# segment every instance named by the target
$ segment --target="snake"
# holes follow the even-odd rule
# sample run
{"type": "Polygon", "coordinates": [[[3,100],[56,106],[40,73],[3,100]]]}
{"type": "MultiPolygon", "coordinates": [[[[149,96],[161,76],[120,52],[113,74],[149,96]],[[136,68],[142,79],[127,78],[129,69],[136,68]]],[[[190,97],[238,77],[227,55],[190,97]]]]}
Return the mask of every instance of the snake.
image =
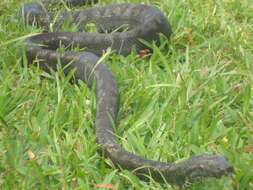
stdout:
{"type": "Polygon", "coordinates": [[[117,54],[127,56],[134,48],[137,52],[149,47],[142,41],[159,43],[160,35],[162,35],[169,39],[172,33],[171,27],[167,18],[161,10],[155,6],[137,3],[124,3],[112,4],[99,7],[93,6],[68,11],[60,10],[57,15],[51,8],[63,2],[67,5],[80,6],[97,3],[97,0],[42,0],[42,1],[27,3],[22,5],[22,15],[26,23],[35,25],[43,28],[43,32],[32,36],[27,37],[24,41],[25,51],[28,65],[38,64],[41,69],[47,72],[53,70],[57,71],[59,61],[62,66],[64,74],[68,74],[72,70],[74,81],[83,80],[90,88],[95,85],[96,97],[96,104],[95,129],[96,140],[105,157],[109,158],[113,164],[121,169],[131,171],[142,180],[148,180],[151,178],[161,183],[165,183],[181,187],[210,178],[220,178],[231,174],[234,170],[226,157],[222,154],[204,154],[191,156],[187,159],[170,163],[150,160],[125,150],[120,145],[117,141],[113,127],[117,124],[117,117],[119,109],[119,91],[114,77],[111,71],[102,63],[101,58],[106,50],[110,48],[117,54]],[[65,32],[60,30],[65,21],[77,26],[77,31],[73,32],[65,32]],[[98,31],[94,32],[88,32],[83,29],[89,23],[94,23],[98,31]],[[119,31],[113,31],[123,25],[127,25],[127,30],[119,31]],[[84,48],[86,51],[74,51],[70,47],[84,48]],[[67,49],[63,52],[57,51],[61,44],[67,49]],[[104,29],[110,32],[103,32],[102,29],[104,29]]]}

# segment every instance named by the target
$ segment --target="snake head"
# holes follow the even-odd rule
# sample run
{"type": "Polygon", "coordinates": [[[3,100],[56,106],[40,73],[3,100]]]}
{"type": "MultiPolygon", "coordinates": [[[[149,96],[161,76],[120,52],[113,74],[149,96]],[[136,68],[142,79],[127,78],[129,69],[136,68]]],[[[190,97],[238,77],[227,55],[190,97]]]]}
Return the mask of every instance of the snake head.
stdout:
{"type": "Polygon", "coordinates": [[[232,166],[230,165],[225,157],[221,155],[201,155],[199,156],[195,156],[185,161],[180,162],[177,164],[175,164],[174,173],[175,177],[173,178],[175,179],[173,183],[182,187],[187,186],[187,185],[195,182],[199,182],[206,179],[207,178],[219,178],[230,174],[234,171],[232,166]]]}

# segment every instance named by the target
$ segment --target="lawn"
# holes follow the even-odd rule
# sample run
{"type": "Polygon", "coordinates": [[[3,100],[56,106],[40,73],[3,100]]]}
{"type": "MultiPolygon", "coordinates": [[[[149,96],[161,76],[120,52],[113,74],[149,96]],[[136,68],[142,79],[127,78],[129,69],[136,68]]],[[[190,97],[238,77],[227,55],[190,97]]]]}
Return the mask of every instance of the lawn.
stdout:
{"type": "MultiPolygon", "coordinates": [[[[160,7],[172,25],[173,34],[170,40],[162,38],[159,46],[153,45],[153,55],[146,59],[140,59],[135,52],[126,57],[113,54],[106,56],[104,61],[114,74],[118,84],[121,98],[119,118],[119,122],[115,129],[119,142],[125,149],[150,159],[172,162],[185,159],[191,156],[205,153],[216,154],[224,154],[235,169],[234,175],[217,180],[213,179],[191,186],[189,190],[253,190],[253,4],[252,0],[170,0],[152,1],[128,0],[127,2],[142,2],[160,7]]],[[[24,0],[1,0],[0,5],[0,190],[57,189],[72,189],[79,190],[100,189],[100,184],[111,184],[119,190],[130,189],[144,190],[149,189],[177,189],[168,185],[159,184],[154,181],[146,182],[140,180],[130,172],[116,169],[108,159],[99,154],[94,131],[95,107],[96,101],[94,91],[90,91],[83,82],[73,85],[69,83],[70,76],[63,76],[61,72],[48,74],[35,67],[20,67],[18,50],[23,47],[23,39],[31,34],[40,33],[41,29],[23,25],[18,12],[24,0]]],[[[96,6],[125,1],[121,0],[101,0],[96,6]]]]}

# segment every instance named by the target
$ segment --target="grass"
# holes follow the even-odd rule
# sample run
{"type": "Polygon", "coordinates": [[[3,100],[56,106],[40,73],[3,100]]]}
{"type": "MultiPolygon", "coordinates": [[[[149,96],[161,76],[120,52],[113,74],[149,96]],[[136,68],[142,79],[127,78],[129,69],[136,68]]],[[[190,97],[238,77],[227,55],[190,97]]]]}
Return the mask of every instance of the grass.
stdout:
{"type": "MultiPolygon", "coordinates": [[[[235,173],[232,178],[225,177],[219,180],[209,180],[203,183],[193,185],[188,189],[195,190],[214,190],[218,189],[227,190],[253,190],[253,48],[253,5],[251,0],[235,0],[207,1],[193,0],[150,1],[144,0],[145,3],[159,6],[167,16],[173,28],[174,33],[170,41],[163,39],[159,47],[154,46],[154,54],[148,59],[139,59],[134,52],[126,57],[115,55],[106,58],[105,62],[113,72],[118,82],[121,98],[119,124],[116,128],[116,132],[119,137],[119,141],[125,149],[151,159],[163,161],[172,161],[184,159],[190,156],[205,153],[221,153],[226,155],[235,169],[235,173]]],[[[18,52],[22,45],[22,40],[25,36],[40,32],[42,30],[22,25],[17,13],[23,1],[13,0],[1,0],[0,5],[0,165],[0,189],[6,190],[11,189],[71,189],[80,190],[99,189],[98,184],[112,184],[118,189],[166,189],[171,190],[175,187],[162,185],[155,182],[143,182],[128,171],[121,171],[113,167],[107,167],[112,163],[97,153],[98,148],[94,133],[95,95],[81,81],[79,86],[69,84],[69,76],[65,77],[60,73],[47,74],[37,68],[21,67],[18,60],[19,56],[18,52]]],[[[101,2],[94,6],[126,1],[106,0],[101,2]]],[[[141,2],[137,0],[131,0],[127,2],[141,2]]]]}

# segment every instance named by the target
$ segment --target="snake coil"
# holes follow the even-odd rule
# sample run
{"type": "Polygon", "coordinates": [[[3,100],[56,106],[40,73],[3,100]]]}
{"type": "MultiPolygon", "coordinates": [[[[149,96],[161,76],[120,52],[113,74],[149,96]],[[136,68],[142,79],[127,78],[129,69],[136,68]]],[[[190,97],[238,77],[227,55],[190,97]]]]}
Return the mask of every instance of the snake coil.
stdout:
{"type": "MultiPolygon", "coordinates": [[[[158,42],[160,33],[169,38],[171,34],[171,29],[167,19],[161,11],[155,7],[141,4],[115,4],[103,7],[88,8],[84,10],[65,12],[60,12],[55,19],[52,12],[46,11],[50,4],[54,5],[58,3],[58,0],[45,0],[41,2],[25,4],[22,9],[24,16],[29,23],[36,24],[43,27],[47,32],[30,37],[25,40],[26,52],[28,63],[32,64],[34,59],[40,59],[39,66],[49,72],[49,68],[57,70],[57,63],[59,59],[62,65],[70,65],[64,70],[65,74],[74,69],[74,78],[78,80],[84,80],[90,87],[96,80],[96,96],[97,100],[95,126],[97,142],[101,147],[106,156],[110,158],[115,165],[128,170],[134,170],[134,173],[142,178],[149,176],[160,182],[165,182],[183,187],[187,184],[211,177],[219,178],[232,172],[234,170],[225,157],[221,155],[206,155],[194,156],[184,161],[177,163],[169,163],[154,161],[146,159],[124,150],[117,144],[113,130],[112,123],[116,121],[118,111],[119,97],[117,86],[113,76],[104,64],[98,64],[99,58],[108,47],[110,47],[119,54],[126,55],[130,53],[133,46],[138,51],[146,47],[138,39],[142,39],[148,42],[158,42]],[[108,33],[86,33],[81,30],[89,22],[95,23],[98,29],[102,28],[110,31],[123,25],[128,25],[128,31],[108,33]],[[58,30],[65,20],[78,25],[79,32],[49,32],[53,18],[55,22],[53,26],[54,30],[58,30]],[[73,45],[82,48],[86,47],[86,52],[78,52],[68,51],[61,53],[56,51],[60,43],[66,47],[73,45]]],[[[80,5],[97,2],[86,0],[65,0],[65,3],[72,5],[80,5]]]]}

